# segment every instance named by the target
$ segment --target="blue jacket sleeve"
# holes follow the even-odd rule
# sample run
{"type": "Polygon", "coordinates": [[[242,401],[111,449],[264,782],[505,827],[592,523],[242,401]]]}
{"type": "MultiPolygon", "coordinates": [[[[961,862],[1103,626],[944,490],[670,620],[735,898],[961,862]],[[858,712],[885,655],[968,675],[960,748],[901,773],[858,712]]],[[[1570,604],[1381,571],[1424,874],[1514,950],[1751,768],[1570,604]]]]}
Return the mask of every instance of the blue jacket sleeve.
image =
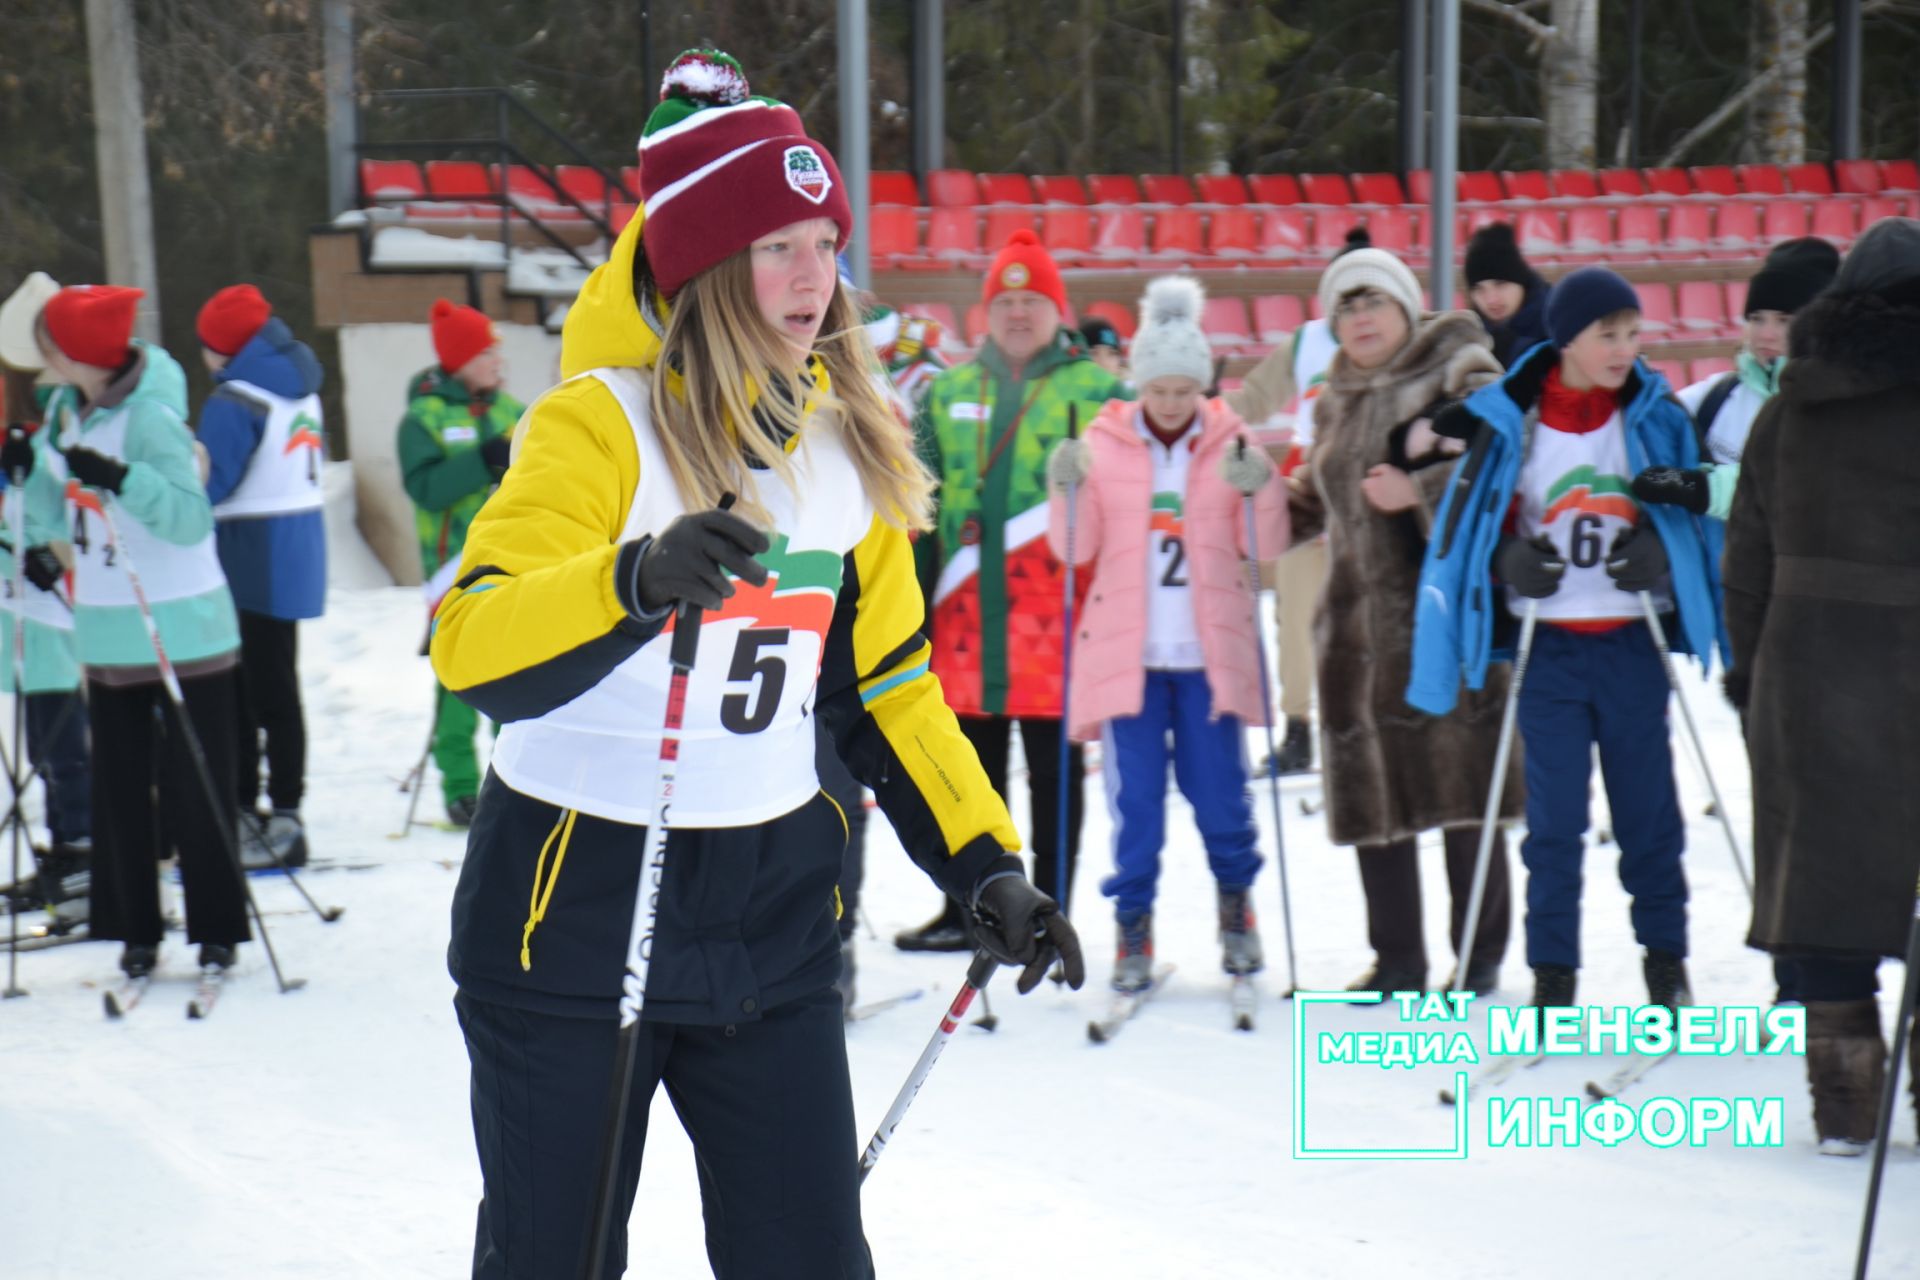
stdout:
{"type": "Polygon", "coordinates": [[[262,438],[266,417],[236,394],[217,389],[203,407],[197,430],[198,439],[209,454],[210,469],[205,488],[209,502],[215,505],[225,500],[240,483],[262,438]]]}

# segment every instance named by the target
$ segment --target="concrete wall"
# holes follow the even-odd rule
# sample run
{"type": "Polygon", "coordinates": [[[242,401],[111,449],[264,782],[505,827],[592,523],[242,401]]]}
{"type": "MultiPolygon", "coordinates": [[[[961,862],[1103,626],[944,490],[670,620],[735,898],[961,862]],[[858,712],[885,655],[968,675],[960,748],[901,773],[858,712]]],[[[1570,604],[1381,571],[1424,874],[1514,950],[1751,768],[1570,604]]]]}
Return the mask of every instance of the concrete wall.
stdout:
{"type": "MultiPolygon", "coordinates": [[[[398,584],[416,585],[422,578],[413,507],[402,487],[396,452],[396,432],[406,408],[408,390],[415,375],[435,362],[427,324],[345,324],[338,330],[346,436],[353,473],[359,530],[398,584]]],[[[528,403],[558,380],[559,338],[536,326],[498,323],[506,365],[506,391],[528,403]]]]}

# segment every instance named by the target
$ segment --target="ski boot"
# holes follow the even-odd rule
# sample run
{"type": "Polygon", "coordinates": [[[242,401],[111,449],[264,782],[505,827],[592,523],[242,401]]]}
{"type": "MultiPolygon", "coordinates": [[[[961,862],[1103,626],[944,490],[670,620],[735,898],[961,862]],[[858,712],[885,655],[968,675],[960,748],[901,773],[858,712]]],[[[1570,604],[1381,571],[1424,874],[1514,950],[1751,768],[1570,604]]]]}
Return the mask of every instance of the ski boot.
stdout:
{"type": "Polygon", "coordinates": [[[157,966],[159,948],[157,944],[139,944],[127,943],[123,947],[119,965],[123,973],[130,978],[142,978],[151,975],[157,966]]]}
{"type": "Polygon", "coordinates": [[[1313,754],[1311,729],[1307,718],[1288,716],[1285,737],[1277,752],[1268,756],[1262,767],[1263,776],[1275,773],[1281,776],[1299,775],[1311,772],[1313,768],[1313,754]]]}
{"type": "MultiPolygon", "coordinates": [[[[1534,987],[1529,1005],[1537,1011],[1549,1007],[1568,1007],[1574,1004],[1577,985],[1577,972],[1573,967],[1553,964],[1533,965],[1534,987]]],[[[1539,1029],[1544,1035],[1544,1017],[1536,1011],[1536,1021],[1541,1024],[1539,1029]]]]}
{"type": "Polygon", "coordinates": [[[210,969],[226,970],[231,968],[236,960],[236,950],[234,945],[210,943],[203,943],[199,950],[199,966],[204,971],[210,969]]]}
{"type": "Polygon", "coordinates": [[[472,796],[462,796],[447,801],[446,810],[449,822],[455,827],[466,828],[471,826],[477,806],[477,798],[472,796]]]}
{"type": "Polygon", "coordinates": [[[1683,959],[1674,953],[1648,947],[1643,958],[1643,972],[1648,988],[1648,1004],[1666,1008],[1677,1017],[1678,1007],[1693,1004],[1688,977],[1683,959]]]}
{"type": "Polygon", "coordinates": [[[1249,898],[1249,891],[1243,888],[1236,890],[1220,889],[1218,896],[1219,935],[1222,947],[1222,970],[1232,976],[1246,976],[1260,972],[1264,967],[1263,947],[1249,898]]]}
{"type": "Polygon", "coordinates": [[[1399,991],[1422,993],[1426,990],[1427,972],[1424,967],[1416,968],[1401,964],[1393,964],[1377,957],[1374,965],[1364,974],[1348,985],[1347,991],[1377,991],[1383,995],[1382,1005],[1389,1003],[1386,998],[1399,991]]]}
{"type": "Polygon", "coordinates": [[[895,935],[894,944],[898,950],[914,952],[956,952],[970,950],[971,944],[967,928],[959,907],[949,901],[941,914],[917,929],[901,931],[895,935]]]}
{"type": "Polygon", "coordinates": [[[1124,993],[1135,993],[1147,990],[1153,984],[1153,958],[1152,917],[1149,911],[1130,921],[1119,921],[1117,930],[1118,940],[1115,967],[1112,980],[1112,989],[1124,993]]]}

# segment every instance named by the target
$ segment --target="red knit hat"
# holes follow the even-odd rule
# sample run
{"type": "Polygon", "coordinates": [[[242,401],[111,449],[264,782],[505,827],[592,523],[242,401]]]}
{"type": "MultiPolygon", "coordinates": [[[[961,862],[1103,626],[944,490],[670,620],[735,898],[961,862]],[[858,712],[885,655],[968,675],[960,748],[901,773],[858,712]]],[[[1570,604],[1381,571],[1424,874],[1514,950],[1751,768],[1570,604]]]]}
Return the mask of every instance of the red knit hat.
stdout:
{"type": "Polygon", "coordinates": [[[221,355],[232,356],[247,344],[272,315],[272,308],[256,287],[249,283],[226,287],[216,293],[204,304],[197,317],[196,332],[203,346],[221,355]]]}
{"type": "Polygon", "coordinates": [[[64,288],[48,300],[40,318],[49,339],[69,359],[98,368],[117,369],[127,360],[132,337],[138,300],[145,296],[142,289],[105,285],[83,285],[64,288]]]}
{"type": "Polygon", "coordinates": [[[431,334],[439,364],[449,374],[455,373],[473,359],[495,345],[499,339],[491,320],[477,309],[455,304],[445,299],[437,299],[431,310],[431,334]]]}
{"type": "Polygon", "coordinates": [[[852,213],[836,164],[824,146],[808,137],[794,109],[772,98],[749,96],[748,82],[737,61],[717,50],[691,50],[677,57],[664,74],[660,104],[651,112],[639,144],[644,222],[641,237],[656,285],[670,298],[689,280],[769,233],[796,222],[824,216],[839,228],[836,248],[844,248],[852,227],[852,213]]]}
{"type": "Polygon", "coordinates": [[[1013,232],[990,266],[983,288],[982,303],[988,303],[1002,291],[1023,290],[1039,293],[1053,301],[1064,318],[1068,310],[1065,290],[1058,266],[1032,230],[1023,228],[1013,232]]]}

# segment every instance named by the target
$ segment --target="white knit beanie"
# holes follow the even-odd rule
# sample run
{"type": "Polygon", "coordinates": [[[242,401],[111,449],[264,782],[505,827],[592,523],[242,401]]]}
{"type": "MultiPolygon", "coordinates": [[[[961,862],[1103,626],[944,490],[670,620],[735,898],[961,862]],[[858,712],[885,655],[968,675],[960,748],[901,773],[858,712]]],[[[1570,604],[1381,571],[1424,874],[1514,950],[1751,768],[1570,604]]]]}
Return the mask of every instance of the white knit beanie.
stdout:
{"type": "Polygon", "coordinates": [[[1319,282],[1318,297],[1323,312],[1331,321],[1339,299],[1360,289],[1372,288],[1385,294],[1401,306],[1411,326],[1417,324],[1423,310],[1422,289],[1417,279],[1405,263],[1388,251],[1376,248],[1366,248],[1343,254],[1328,265],[1319,282]]]}
{"type": "Polygon", "coordinates": [[[1131,343],[1129,354],[1130,377],[1137,388],[1158,377],[1186,376],[1207,388],[1213,381],[1212,348],[1200,325],[1205,295],[1202,286],[1192,277],[1168,275],[1150,281],[1141,302],[1141,323],[1131,343]]]}
{"type": "Polygon", "coordinates": [[[0,362],[22,372],[37,373],[44,368],[45,362],[34,335],[35,323],[46,304],[59,290],[59,285],[43,272],[35,271],[0,306],[0,362]]]}

